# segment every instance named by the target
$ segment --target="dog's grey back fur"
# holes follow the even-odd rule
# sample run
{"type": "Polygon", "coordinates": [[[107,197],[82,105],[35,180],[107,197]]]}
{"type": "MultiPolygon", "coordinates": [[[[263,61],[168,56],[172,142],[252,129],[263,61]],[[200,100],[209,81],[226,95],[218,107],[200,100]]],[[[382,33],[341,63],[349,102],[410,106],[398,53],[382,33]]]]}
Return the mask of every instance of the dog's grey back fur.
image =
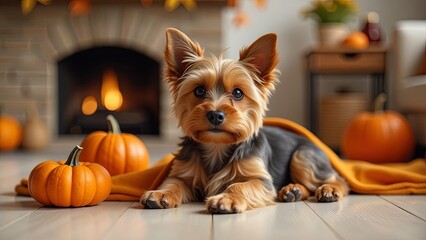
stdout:
{"type": "Polygon", "coordinates": [[[269,173],[271,174],[273,180],[273,184],[276,190],[280,189],[284,186],[292,182],[290,171],[290,162],[296,152],[302,153],[305,159],[313,169],[314,174],[317,179],[325,180],[335,173],[335,172],[330,163],[328,158],[324,152],[307,139],[301,136],[278,127],[266,127],[262,128],[257,138],[259,143],[259,147],[264,149],[261,157],[264,161],[269,173]]]}

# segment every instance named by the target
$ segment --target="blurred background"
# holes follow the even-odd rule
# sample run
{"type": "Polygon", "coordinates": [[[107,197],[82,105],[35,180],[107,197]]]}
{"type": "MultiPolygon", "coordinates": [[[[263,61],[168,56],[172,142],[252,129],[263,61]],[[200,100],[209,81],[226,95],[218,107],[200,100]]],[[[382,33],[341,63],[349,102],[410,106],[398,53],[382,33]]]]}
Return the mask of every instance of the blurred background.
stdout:
{"type": "MultiPolygon", "coordinates": [[[[146,0],[40,0],[1,0],[0,5],[0,102],[2,114],[11,116],[24,124],[30,116],[36,116],[46,128],[46,133],[51,139],[70,134],[86,134],[98,129],[107,130],[105,116],[113,112],[124,132],[161,136],[165,138],[174,138],[180,134],[171,112],[170,95],[166,86],[161,80],[162,56],[165,40],[164,30],[169,27],[178,28],[205,47],[207,55],[224,53],[225,57],[236,59],[241,48],[250,44],[263,34],[274,32],[278,35],[279,69],[282,73],[281,80],[270,102],[268,116],[283,117],[311,128],[311,113],[308,56],[319,49],[325,50],[351,57],[371,51],[383,54],[383,69],[388,97],[387,107],[405,113],[398,105],[397,90],[393,87],[398,80],[395,40],[395,32],[401,20],[415,20],[426,20],[426,0],[356,0],[353,14],[343,21],[347,34],[363,31],[368,20],[379,25],[380,39],[373,44],[357,43],[345,46],[342,41],[331,44],[324,44],[319,40],[318,29],[321,22],[304,14],[318,3],[308,0],[181,0],[150,1],[146,0]]],[[[317,123],[324,109],[323,100],[344,93],[352,93],[362,97],[351,116],[361,111],[371,109],[374,98],[370,73],[318,76],[317,96],[312,100],[319,109],[313,117],[317,123]]],[[[425,48],[413,51],[413,72],[421,63],[421,58],[424,54],[425,48]]],[[[425,143],[425,117],[416,131],[417,142],[425,143]]],[[[407,102],[420,101],[408,94],[407,102]]],[[[418,92],[426,94],[423,87],[418,92]]]]}

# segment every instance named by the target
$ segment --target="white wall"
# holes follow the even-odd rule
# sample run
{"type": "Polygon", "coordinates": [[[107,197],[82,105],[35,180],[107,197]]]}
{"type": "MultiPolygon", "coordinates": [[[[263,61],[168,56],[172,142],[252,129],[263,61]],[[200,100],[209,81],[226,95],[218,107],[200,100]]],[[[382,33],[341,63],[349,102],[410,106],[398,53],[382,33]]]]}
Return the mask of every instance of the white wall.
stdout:
{"type": "MultiPolygon", "coordinates": [[[[304,55],[316,44],[315,24],[312,20],[303,18],[300,12],[310,4],[310,0],[268,0],[265,9],[256,8],[253,0],[240,0],[243,9],[249,16],[249,24],[238,28],[232,24],[232,19],[235,14],[235,9],[224,9],[223,20],[223,47],[228,49],[225,54],[226,57],[237,59],[239,50],[243,46],[247,46],[263,34],[274,32],[278,34],[278,47],[280,62],[278,67],[282,73],[281,82],[271,100],[268,116],[284,117],[302,124],[307,125],[306,96],[306,77],[304,55]]],[[[386,44],[390,46],[394,23],[399,20],[412,19],[426,19],[426,0],[359,0],[360,14],[359,18],[368,11],[377,11],[381,17],[381,24],[386,35],[385,40],[386,44]]],[[[358,29],[362,23],[352,22],[351,26],[358,29]]],[[[392,79],[391,73],[391,67],[389,67],[388,81],[392,79]]]]}

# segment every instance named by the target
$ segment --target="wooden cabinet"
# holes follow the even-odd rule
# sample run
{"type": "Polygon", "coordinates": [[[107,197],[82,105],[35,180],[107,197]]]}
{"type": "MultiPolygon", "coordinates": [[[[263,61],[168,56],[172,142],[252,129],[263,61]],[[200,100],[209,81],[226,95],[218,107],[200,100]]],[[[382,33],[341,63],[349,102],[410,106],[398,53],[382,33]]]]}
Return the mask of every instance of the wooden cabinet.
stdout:
{"type": "Polygon", "coordinates": [[[318,122],[317,100],[319,75],[334,75],[338,74],[343,75],[347,75],[364,74],[371,75],[371,99],[373,99],[379,94],[386,91],[386,80],[385,76],[386,68],[386,47],[379,45],[374,45],[366,49],[360,50],[346,48],[316,47],[307,54],[308,90],[308,105],[309,127],[312,132],[318,133],[317,120],[318,122]]]}

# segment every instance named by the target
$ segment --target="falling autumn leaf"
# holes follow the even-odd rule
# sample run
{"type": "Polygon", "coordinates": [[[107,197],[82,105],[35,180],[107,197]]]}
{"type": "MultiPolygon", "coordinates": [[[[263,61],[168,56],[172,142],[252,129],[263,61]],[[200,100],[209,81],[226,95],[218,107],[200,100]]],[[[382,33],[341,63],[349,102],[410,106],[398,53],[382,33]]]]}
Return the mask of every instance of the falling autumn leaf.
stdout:
{"type": "Polygon", "coordinates": [[[254,0],[255,4],[256,7],[259,8],[264,8],[266,5],[266,0],[254,0]]]}
{"type": "Polygon", "coordinates": [[[167,11],[173,11],[181,5],[182,5],[189,11],[191,11],[195,9],[196,7],[196,0],[166,0],[164,6],[167,11]]]}
{"type": "Polygon", "coordinates": [[[89,12],[91,8],[91,4],[90,0],[71,0],[68,5],[68,7],[71,16],[76,16],[88,13],[89,12]]]}
{"type": "Polygon", "coordinates": [[[36,4],[36,0],[23,0],[21,1],[21,5],[22,13],[25,15],[27,15],[32,11],[36,4]]]}
{"type": "Polygon", "coordinates": [[[236,5],[236,1],[238,0],[227,0],[227,5],[230,7],[235,7],[236,5]]]}
{"type": "Polygon", "coordinates": [[[27,15],[33,10],[37,3],[38,2],[44,5],[48,5],[51,4],[52,0],[21,0],[21,10],[23,14],[23,15],[27,15]]]}
{"type": "Polygon", "coordinates": [[[248,18],[247,14],[243,11],[242,10],[238,10],[233,20],[233,23],[238,27],[240,27],[247,24],[248,22],[248,18]]]}
{"type": "Polygon", "coordinates": [[[140,0],[141,5],[144,7],[150,7],[152,4],[152,0],[140,0]]]}

